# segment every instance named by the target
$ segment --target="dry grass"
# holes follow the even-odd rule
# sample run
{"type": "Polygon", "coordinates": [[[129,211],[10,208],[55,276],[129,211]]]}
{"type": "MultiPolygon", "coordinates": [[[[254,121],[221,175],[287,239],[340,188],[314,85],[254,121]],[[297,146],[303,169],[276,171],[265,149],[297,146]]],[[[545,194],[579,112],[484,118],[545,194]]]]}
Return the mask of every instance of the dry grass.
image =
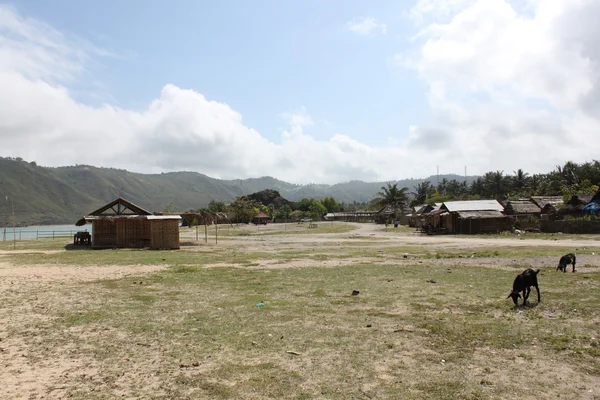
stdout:
{"type": "Polygon", "coordinates": [[[555,273],[553,260],[564,248],[528,248],[518,262],[506,262],[523,247],[437,249],[445,256],[437,258],[419,246],[399,246],[394,249],[388,236],[362,241],[363,247],[348,239],[347,232],[298,237],[294,245],[287,234],[266,243],[258,241],[186,248],[181,251],[79,251],[39,254],[11,254],[0,256],[0,270],[4,277],[0,284],[0,380],[9,384],[1,398],[57,398],[102,399],[120,398],[309,399],[433,399],[594,398],[600,395],[600,362],[599,353],[600,261],[589,253],[578,274],[555,273]],[[540,264],[542,301],[538,306],[533,293],[531,305],[514,311],[506,297],[516,274],[529,262],[540,264]],[[79,280],[71,277],[33,278],[55,268],[72,268],[82,272],[79,280]],[[144,266],[159,272],[147,273],[135,272],[144,266]],[[458,255],[480,253],[472,258],[458,255]]]}

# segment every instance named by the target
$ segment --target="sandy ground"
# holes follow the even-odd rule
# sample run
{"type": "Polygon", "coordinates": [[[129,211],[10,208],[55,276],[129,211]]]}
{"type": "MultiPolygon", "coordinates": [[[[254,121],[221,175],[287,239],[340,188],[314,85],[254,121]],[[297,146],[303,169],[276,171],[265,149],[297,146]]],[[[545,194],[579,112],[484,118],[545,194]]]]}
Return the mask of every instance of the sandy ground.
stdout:
{"type": "MultiPolygon", "coordinates": [[[[16,326],[26,335],[35,335],[35,325],[46,318],[54,302],[62,301],[55,289],[57,285],[66,286],[106,279],[113,279],[134,275],[150,274],[165,268],[161,266],[138,265],[130,266],[99,265],[95,266],[14,265],[3,259],[5,255],[29,252],[24,250],[16,251],[0,251],[0,381],[5,389],[0,389],[0,399],[25,398],[31,399],[56,398],[53,393],[61,392],[54,384],[60,377],[78,370],[87,370],[89,375],[94,375],[94,367],[68,358],[37,363],[34,367],[28,360],[29,355],[24,340],[9,337],[9,331],[14,332],[16,326]]],[[[284,245],[288,249],[303,249],[315,246],[336,245],[343,249],[346,244],[355,250],[357,245],[385,247],[400,246],[421,246],[425,249],[448,248],[474,249],[493,246],[530,247],[544,246],[570,247],[574,250],[600,248],[600,240],[572,240],[566,235],[553,240],[546,240],[510,238],[470,238],[447,236],[423,236],[413,232],[399,233],[391,228],[387,231],[374,224],[354,224],[358,228],[352,232],[335,234],[315,234],[243,236],[232,239],[221,238],[217,247],[243,248],[243,251],[262,251],[271,247],[284,245]]],[[[557,262],[556,257],[472,258],[465,257],[460,259],[430,259],[426,261],[456,266],[463,265],[476,265],[493,268],[508,268],[520,265],[554,268],[557,262]]],[[[315,266],[315,261],[293,260],[284,264],[271,260],[257,260],[255,268],[294,268],[308,265],[315,266]]],[[[600,255],[587,254],[578,256],[578,270],[583,271],[600,268],[600,255]]],[[[591,378],[585,382],[579,382],[586,389],[581,391],[581,398],[591,398],[600,392],[598,379],[591,378]]],[[[360,257],[344,259],[319,261],[318,265],[329,267],[360,262],[360,257]]],[[[377,262],[414,262],[411,254],[406,259],[382,260],[377,262]]],[[[195,239],[195,232],[188,231],[182,237],[182,242],[195,239]]],[[[273,232],[282,226],[268,226],[259,228],[263,232],[273,232]]],[[[181,251],[198,251],[198,246],[184,246],[181,251]]],[[[202,250],[209,250],[215,245],[199,243],[202,250]]],[[[50,251],[31,250],[31,253],[56,253],[64,250],[50,251]]],[[[246,227],[245,229],[256,231],[256,227],[246,227]]],[[[291,223],[289,229],[299,228],[291,223]]],[[[553,375],[560,376],[560,370],[553,375]]]]}

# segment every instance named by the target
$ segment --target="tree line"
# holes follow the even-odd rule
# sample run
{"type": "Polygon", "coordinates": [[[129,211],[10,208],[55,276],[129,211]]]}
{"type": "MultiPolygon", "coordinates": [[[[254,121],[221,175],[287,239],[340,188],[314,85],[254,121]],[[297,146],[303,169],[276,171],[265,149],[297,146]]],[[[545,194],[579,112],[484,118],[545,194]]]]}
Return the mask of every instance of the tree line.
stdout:
{"type": "Polygon", "coordinates": [[[537,196],[563,196],[566,202],[572,195],[592,195],[599,189],[600,177],[600,162],[595,160],[579,164],[569,161],[546,174],[529,174],[522,169],[518,169],[509,174],[499,170],[487,172],[469,184],[465,181],[443,179],[436,184],[426,180],[413,187],[413,191],[406,187],[399,188],[397,183],[388,183],[377,193],[375,198],[368,202],[338,203],[334,197],[326,197],[322,199],[304,198],[297,202],[291,202],[285,199],[275,190],[266,190],[237,198],[228,205],[221,201],[211,201],[206,208],[191,211],[226,214],[230,223],[249,223],[255,215],[261,211],[269,215],[274,222],[292,221],[308,217],[318,221],[327,213],[360,211],[358,210],[373,211],[388,206],[392,208],[395,214],[401,213],[407,205],[414,206],[437,203],[454,200],[495,199],[500,201],[537,196]]]}
{"type": "Polygon", "coordinates": [[[579,164],[569,161],[546,174],[530,174],[519,168],[510,175],[501,170],[487,172],[468,185],[464,182],[442,179],[436,186],[428,181],[421,182],[415,188],[410,205],[429,204],[452,200],[495,199],[500,201],[537,196],[563,196],[566,202],[572,195],[592,195],[598,191],[600,180],[600,162],[596,160],[579,164]]]}

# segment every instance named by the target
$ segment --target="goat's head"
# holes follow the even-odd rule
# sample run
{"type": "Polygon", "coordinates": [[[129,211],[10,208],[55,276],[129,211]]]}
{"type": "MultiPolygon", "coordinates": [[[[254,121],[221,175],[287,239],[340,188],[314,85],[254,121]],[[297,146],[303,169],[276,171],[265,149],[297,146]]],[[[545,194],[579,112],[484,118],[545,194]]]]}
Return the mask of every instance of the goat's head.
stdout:
{"type": "Polygon", "coordinates": [[[517,303],[518,305],[518,299],[522,297],[521,296],[519,292],[515,291],[511,291],[507,298],[512,298],[513,301],[516,307],[517,303]]]}

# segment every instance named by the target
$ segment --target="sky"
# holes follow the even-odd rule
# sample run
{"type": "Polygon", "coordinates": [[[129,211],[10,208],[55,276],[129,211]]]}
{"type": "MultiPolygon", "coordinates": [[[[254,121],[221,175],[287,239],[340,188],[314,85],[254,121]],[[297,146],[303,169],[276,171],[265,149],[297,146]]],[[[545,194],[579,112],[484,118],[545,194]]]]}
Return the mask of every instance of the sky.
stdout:
{"type": "Polygon", "coordinates": [[[219,179],[240,179],[270,176],[292,183],[336,183],[354,180],[383,182],[408,178],[425,178],[438,172],[475,175],[500,170],[509,176],[519,168],[531,173],[546,173],[567,161],[582,162],[596,160],[600,151],[600,28],[600,1],[594,0],[381,0],[374,2],[353,0],[251,1],[143,0],[88,2],[69,0],[21,0],[0,3],[0,157],[20,157],[47,167],[83,164],[147,173],[194,171],[219,179]]]}

